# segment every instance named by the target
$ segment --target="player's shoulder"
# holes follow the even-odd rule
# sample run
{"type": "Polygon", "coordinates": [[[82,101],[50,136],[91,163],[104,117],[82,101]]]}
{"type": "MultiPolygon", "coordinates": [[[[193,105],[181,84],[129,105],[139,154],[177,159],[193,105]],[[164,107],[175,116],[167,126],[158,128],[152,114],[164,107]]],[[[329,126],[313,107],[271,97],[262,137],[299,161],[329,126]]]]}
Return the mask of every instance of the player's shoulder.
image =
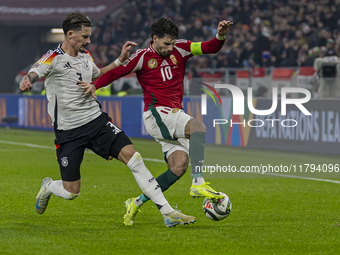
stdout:
{"type": "Polygon", "coordinates": [[[82,52],[85,56],[89,56],[89,57],[93,58],[91,53],[87,50],[86,51],[86,48],[84,52],[82,52]]]}
{"type": "Polygon", "coordinates": [[[191,42],[191,41],[184,39],[177,39],[175,43],[175,45],[182,44],[187,44],[191,42]]]}
{"type": "Polygon", "coordinates": [[[65,52],[62,50],[61,45],[58,45],[58,47],[53,49],[48,50],[39,60],[38,63],[51,64],[54,59],[59,55],[63,55],[65,52]]]}
{"type": "Polygon", "coordinates": [[[176,50],[184,57],[191,54],[191,52],[190,47],[192,42],[188,40],[184,39],[177,39],[174,46],[174,50],[176,50]]]}
{"type": "Polygon", "coordinates": [[[145,54],[151,51],[150,50],[149,48],[142,48],[144,49],[139,49],[134,53],[131,55],[129,59],[130,61],[136,58],[140,58],[141,57],[145,54]]]}
{"type": "Polygon", "coordinates": [[[180,50],[184,50],[188,51],[190,49],[191,41],[184,39],[180,39],[176,40],[174,47],[175,49],[180,50]]]}
{"type": "Polygon", "coordinates": [[[85,51],[83,53],[84,55],[89,57],[93,60],[92,54],[87,50],[85,48],[85,51]]]}

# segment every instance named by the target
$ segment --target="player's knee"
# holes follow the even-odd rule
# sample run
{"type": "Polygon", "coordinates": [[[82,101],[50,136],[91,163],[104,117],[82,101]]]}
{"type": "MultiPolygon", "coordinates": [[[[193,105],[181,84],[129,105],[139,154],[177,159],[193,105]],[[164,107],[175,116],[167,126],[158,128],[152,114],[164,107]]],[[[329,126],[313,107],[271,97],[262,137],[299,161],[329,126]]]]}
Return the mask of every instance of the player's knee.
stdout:
{"type": "MultiPolygon", "coordinates": [[[[181,157],[179,156],[175,158],[170,158],[174,160],[170,160],[168,165],[172,172],[176,174],[179,178],[180,177],[186,173],[188,166],[189,162],[188,157],[181,157]]],[[[175,155],[170,155],[173,156],[175,155]]]]}
{"type": "Polygon", "coordinates": [[[206,126],[203,122],[196,119],[191,119],[190,122],[189,126],[190,130],[190,134],[194,133],[195,132],[201,132],[206,133],[206,126]]]}
{"type": "Polygon", "coordinates": [[[183,165],[184,166],[175,166],[174,169],[170,169],[173,170],[178,177],[180,177],[186,173],[187,167],[183,165]]]}
{"type": "Polygon", "coordinates": [[[127,164],[133,156],[137,153],[139,154],[135,156],[138,157],[138,155],[141,159],[141,155],[134,149],[133,145],[127,145],[121,150],[118,156],[118,159],[124,163],[127,164]]]}
{"type": "Polygon", "coordinates": [[[202,122],[200,120],[199,124],[199,128],[200,132],[202,132],[206,133],[206,125],[202,122]]]}

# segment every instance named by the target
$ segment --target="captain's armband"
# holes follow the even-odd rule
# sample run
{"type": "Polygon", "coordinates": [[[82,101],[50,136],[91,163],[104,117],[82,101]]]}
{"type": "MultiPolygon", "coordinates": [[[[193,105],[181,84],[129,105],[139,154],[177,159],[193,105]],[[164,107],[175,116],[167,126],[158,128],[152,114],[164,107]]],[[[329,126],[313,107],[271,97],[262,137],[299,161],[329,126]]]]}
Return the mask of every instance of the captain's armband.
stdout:
{"type": "Polygon", "coordinates": [[[190,50],[193,55],[203,55],[202,49],[201,46],[202,42],[192,42],[190,46],[190,50]]]}

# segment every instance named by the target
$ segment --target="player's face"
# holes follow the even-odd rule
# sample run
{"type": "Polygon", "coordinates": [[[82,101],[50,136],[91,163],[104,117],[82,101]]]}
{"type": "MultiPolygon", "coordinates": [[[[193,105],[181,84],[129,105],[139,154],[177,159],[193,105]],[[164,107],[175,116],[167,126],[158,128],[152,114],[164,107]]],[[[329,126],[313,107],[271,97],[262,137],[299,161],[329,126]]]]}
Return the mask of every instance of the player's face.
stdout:
{"type": "Polygon", "coordinates": [[[176,38],[172,38],[166,35],[162,38],[158,38],[157,36],[154,36],[154,42],[153,47],[159,55],[166,57],[170,55],[172,51],[176,41],[176,38]]]}
{"type": "Polygon", "coordinates": [[[83,26],[82,29],[83,30],[75,31],[73,33],[70,41],[72,46],[76,52],[80,51],[84,51],[87,45],[90,44],[91,28],[92,27],[87,27],[83,26]]]}

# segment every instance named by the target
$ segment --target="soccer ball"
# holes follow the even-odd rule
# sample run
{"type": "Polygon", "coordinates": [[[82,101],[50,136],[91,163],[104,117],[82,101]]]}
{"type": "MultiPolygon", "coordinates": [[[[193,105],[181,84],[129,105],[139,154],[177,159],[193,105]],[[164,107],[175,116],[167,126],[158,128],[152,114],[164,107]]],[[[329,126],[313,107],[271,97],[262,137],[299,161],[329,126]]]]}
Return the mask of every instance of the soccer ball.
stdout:
{"type": "Polygon", "coordinates": [[[210,199],[205,198],[202,205],[203,209],[204,212],[207,217],[212,220],[217,221],[225,219],[230,213],[232,208],[232,204],[228,196],[220,191],[224,196],[224,198],[214,201],[210,199]]]}

